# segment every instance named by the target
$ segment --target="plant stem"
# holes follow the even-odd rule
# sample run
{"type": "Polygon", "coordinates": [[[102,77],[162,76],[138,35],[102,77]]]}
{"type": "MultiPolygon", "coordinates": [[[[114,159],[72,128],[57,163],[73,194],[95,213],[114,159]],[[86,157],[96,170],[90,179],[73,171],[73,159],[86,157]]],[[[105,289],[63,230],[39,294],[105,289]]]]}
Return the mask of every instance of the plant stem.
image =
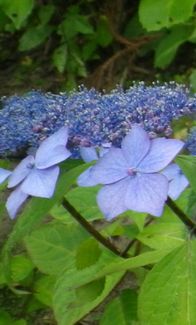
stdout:
{"type": "Polygon", "coordinates": [[[172,199],[168,197],[166,203],[168,206],[178,217],[189,229],[191,232],[191,233],[196,235],[196,224],[181,210],[172,199]]]}
{"type": "MultiPolygon", "coordinates": [[[[62,203],[63,207],[72,215],[74,219],[84,227],[86,231],[92,235],[95,239],[108,249],[118,256],[122,256],[122,253],[106,238],[99,233],[81,214],[66,200],[68,199],[63,198],[62,203]]],[[[127,253],[125,254],[123,254],[123,257],[129,257],[127,253]]]]}

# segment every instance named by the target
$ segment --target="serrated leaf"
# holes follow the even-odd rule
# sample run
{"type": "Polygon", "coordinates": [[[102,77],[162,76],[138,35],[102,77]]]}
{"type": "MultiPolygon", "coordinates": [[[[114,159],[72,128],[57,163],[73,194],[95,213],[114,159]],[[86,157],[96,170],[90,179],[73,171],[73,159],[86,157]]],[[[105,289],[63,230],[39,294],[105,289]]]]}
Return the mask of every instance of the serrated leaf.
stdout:
{"type": "Polygon", "coordinates": [[[53,30],[51,26],[44,26],[40,25],[42,26],[31,27],[25,31],[25,32],[22,36],[19,41],[19,50],[22,51],[26,51],[35,48],[41,44],[48,38],[52,31],[53,30]]]}
{"type": "Polygon", "coordinates": [[[0,3],[0,5],[7,16],[12,20],[14,24],[16,29],[20,29],[26,19],[30,14],[32,11],[34,5],[34,1],[32,0],[1,0],[0,3]]]}
{"type": "Polygon", "coordinates": [[[62,73],[64,72],[67,60],[67,46],[65,45],[63,45],[59,47],[55,49],[55,50],[52,57],[53,63],[53,64],[57,69],[60,73],[62,73]]]}
{"type": "Polygon", "coordinates": [[[62,272],[62,270],[67,269],[73,266],[75,262],[75,256],[78,245],[88,237],[87,233],[80,226],[73,224],[67,225],[51,223],[51,224],[46,225],[35,231],[29,236],[25,237],[25,244],[30,255],[32,260],[39,269],[43,272],[47,274],[53,275],[58,274],[62,272]]]}
{"type": "Polygon", "coordinates": [[[194,192],[196,192],[196,176],[195,178],[196,172],[196,156],[181,155],[176,158],[176,161],[178,165],[179,165],[183,172],[186,176],[187,177],[194,192]]]}
{"type": "Polygon", "coordinates": [[[196,325],[196,311],[195,307],[196,301],[196,282],[195,278],[196,270],[196,240],[186,242],[183,246],[176,249],[160,261],[147,275],[143,283],[139,297],[139,317],[141,325],[155,325],[160,324],[181,325],[196,325]]]}
{"type": "Polygon", "coordinates": [[[189,19],[193,14],[194,5],[196,4],[196,0],[163,0],[141,0],[139,7],[139,17],[142,24],[144,28],[145,28],[149,31],[156,31],[161,29],[165,27],[169,27],[178,24],[183,23],[189,19]]]}
{"type": "Polygon", "coordinates": [[[180,46],[186,41],[187,41],[190,35],[190,28],[186,26],[181,26],[173,28],[169,34],[163,37],[156,48],[155,53],[155,67],[164,68],[170,64],[174,58],[179,47],[180,46]]]}
{"type": "Polygon", "coordinates": [[[122,291],[119,296],[108,303],[105,308],[104,312],[102,316],[99,324],[102,325],[132,325],[136,323],[134,323],[137,319],[137,295],[135,291],[129,289],[125,289],[127,290],[122,291]]]}

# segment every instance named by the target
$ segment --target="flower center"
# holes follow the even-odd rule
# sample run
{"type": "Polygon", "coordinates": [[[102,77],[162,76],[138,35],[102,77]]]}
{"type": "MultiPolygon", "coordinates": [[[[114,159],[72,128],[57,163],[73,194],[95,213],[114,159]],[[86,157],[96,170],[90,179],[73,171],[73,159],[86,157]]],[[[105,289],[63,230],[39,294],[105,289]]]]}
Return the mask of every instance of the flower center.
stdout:
{"type": "Polygon", "coordinates": [[[127,172],[129,176],[135,176],[137,172],[135,168],[128,168],[127,172]]]}

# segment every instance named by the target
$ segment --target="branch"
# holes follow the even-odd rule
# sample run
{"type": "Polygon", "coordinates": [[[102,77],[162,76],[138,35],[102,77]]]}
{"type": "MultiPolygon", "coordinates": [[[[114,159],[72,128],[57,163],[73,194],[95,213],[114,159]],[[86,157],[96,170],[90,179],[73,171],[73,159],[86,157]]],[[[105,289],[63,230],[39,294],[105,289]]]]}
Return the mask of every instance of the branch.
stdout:
{"type": "Polygon", "coordinates": [[[168,206],[178,217],[188,228],[191,232],[192,234],[196,235],[196,224],[181,210],[172,199],[168,197],[166,203],[168,206]]]}

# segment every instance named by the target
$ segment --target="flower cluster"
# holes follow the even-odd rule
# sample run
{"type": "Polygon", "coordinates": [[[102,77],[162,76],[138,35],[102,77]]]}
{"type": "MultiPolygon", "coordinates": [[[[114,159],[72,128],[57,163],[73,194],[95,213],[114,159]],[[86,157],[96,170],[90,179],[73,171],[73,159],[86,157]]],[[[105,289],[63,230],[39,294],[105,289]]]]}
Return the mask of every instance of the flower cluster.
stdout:
{"type": "Polygon", "coordinates": [[[162,135],[169,136],[172,132],[170,125],[173,119],[196,112],[196,98],[190,94],[185,87],[171,83],[163,85],[155,84],[151,86],[147,86],[143,83],[139,83],[126,90],[118,88],[108,93],[101,93],[93,89],[88,90],[83,88],[68,95],[64,94],[56,95],[48,93],[44,94],[34,91],[22,97],[16,96],[6,99],[2,99],[2,104],[3,108],[0,111],[0,156],[11,154],[15,154],[30,147],[37,148],[39,143],[65,125],[69,126],[69,145],[71,152],[78,154],[78,146],[99,146],[108,142],[119,146],[123,138],[129,131],[134,124],[140,124],[151,136],[162,135]]]}
{"type": "Polygon", "coordinates": [[[189,151],[192,155],[196,155],[196,127],[192,127],[190,131],[189,135],[186,142],[186,146],[189,151]]]}

